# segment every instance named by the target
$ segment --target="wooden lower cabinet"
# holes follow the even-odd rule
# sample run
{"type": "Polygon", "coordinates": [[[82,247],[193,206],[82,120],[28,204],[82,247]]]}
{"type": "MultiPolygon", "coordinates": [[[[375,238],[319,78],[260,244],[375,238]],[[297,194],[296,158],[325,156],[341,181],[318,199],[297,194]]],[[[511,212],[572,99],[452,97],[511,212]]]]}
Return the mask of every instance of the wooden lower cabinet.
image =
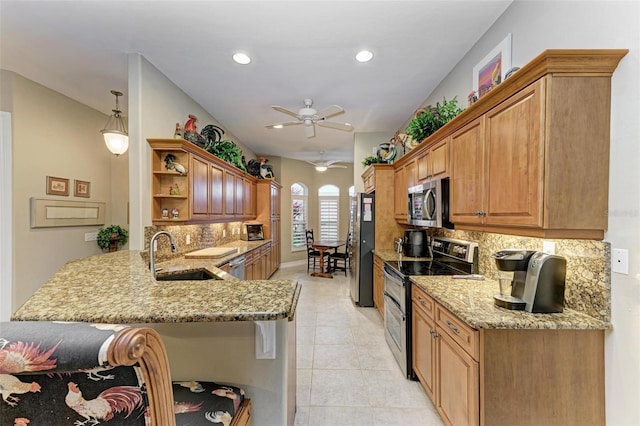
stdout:
{"type": "Polygon", "coordinates": [[[436,374],[438,378],[436,392],[436,406],[445,423],[453,425],[479,425],[479,364],[445,333],[440,327],[436,326],[437,341],[436,346],[436,374]]]}
{"type": "Polygon", "coordinates": [[[383,297],[384,287],[384,261],[378,256],[374,255],[373,294],[373,298],[374,306],[378,311],[384,319],[384,301],[383,297]]]}
{"type": "Polygon", "coordinates": [[[416,286],[412,285],[413,325],[413,369],[446,425],[471,425],[492,426],[513,425],[526,426],[605,425],[604,364],[604,330],[522,329],[473,329],[416,286]]]}

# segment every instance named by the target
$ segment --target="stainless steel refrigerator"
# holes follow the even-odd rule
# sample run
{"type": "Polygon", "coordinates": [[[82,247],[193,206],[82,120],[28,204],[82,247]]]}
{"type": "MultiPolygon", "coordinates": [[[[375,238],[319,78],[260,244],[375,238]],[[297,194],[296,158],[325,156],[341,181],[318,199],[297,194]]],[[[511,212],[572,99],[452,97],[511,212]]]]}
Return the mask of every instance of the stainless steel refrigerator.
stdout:
{"type": "Polygon", "coordinates": [[[375,219],[374,194],[357,193],[352,199],[351,206],[351,224],[353,231],[353,236],[352,261],[355,274],[352,278],[350,291],[351,297],[356,305],[369,307],[373,305],[373,257],[374,241],[375,219]]]}

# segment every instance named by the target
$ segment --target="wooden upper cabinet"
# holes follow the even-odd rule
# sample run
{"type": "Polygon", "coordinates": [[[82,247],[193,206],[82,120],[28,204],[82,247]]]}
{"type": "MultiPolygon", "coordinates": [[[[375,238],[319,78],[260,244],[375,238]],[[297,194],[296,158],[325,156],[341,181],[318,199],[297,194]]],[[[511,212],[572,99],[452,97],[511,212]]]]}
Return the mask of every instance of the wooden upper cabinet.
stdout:
{"type": "Polygon", "coordinates": [[[364,171],[361,176],[363,180],[364,186],[364,192],[369,194],[375,192],[375,170],[373,165],[369,165],[364,171]]]}
{"type": "Polygon", "coordinates": [[[152,151],[152,220],[154,224],[164,224],[182,222],[218,222],[256,219],[256,179],[189,142],[182,139],[147,139],[152,151]],[[168,154],[174,155],[176,161],[187,169],[187,173],[183,176],[174,171],[167,171],[164,165],[164,160],[168,154]],[[169,188],[178,185],[180,194],[171,194],[169,188]],[[178,218],[174,219],[171,211],[175,208],[178,212],[178,218]],[[168,217],[162,217],[163,210],[168,211],[168,217]]]}
{"type": "Polygon", "coordinates": [[[406,167],[400,167],[394,171],[394,216],[396,220],[401,223],[408,223],[408,200],[406,167]]]}
{"type": "Polygon", "coordinates": [[[429,160],[431,177],[436,178],[444,178],[449,176],[449,138],[446,139],[433,145],[429,150],[429,160]]]}
{"type": "Polygon", "coordinates": [[[207,219],[209,214],[209,163],[193,156],[191,158],[190,170],[192,177],[192,199],[191,210],[193,218],[203,218],[207,219]]]}
{"type": "Polygon", "coordinates": [[[542,215],[544,141],[541,132],[544,124],[543,107],[545,100],[545,80],[541,79],[490,111],[485,116],[485,203],[486,213],[484,220],[486,224],[503,224],[542,227],[542,215]]]}
{"type": "Polygon", "coordinates": [[[224,211],[224,201],[223,196],[224,192],[223,188],[224,174],[224,170],[220,167],[214,164],[210,164],[209,173],[209,196],[210,194],[209,212],[211,215],[223,217],[224,211]]]}
{"type": "Polygon", "coordinates": [[[483,179],[483,165],[484,116],[470,123],[451,136],[451,170],[450,193],[450,218],[453,223],[469,223],[478,224],[482,223],[482,215],[484,210],[483,195],[484,186],[483,179]]]}
{"type": "Polygon", "coordinates": [[[417,163],[417,178],[419,182],[425,181],[430,178],[432,174],[430,164],[431,159],[429,154],[429,150],[425,150],[422,154],[418,154],[417,163]]]}

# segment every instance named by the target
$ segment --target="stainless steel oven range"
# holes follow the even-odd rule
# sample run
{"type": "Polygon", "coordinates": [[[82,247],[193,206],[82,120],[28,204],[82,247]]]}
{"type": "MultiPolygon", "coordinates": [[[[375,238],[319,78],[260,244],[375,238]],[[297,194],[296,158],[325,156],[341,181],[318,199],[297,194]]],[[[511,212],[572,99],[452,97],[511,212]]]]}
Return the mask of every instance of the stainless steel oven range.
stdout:
{"type": "Polygon", "coordinates": [[[384,267],[384,320],[385,338],[393,354],[406,377],[415,379],[412,369],[411,324],[411,292],[410,275],[441,275],[474,274],[478,273],[478,243],[439,237],[434,237],[432,243],[433,256],[432,260],[413,260],[405,257],[399,261],[386,261],[384,267]]]}

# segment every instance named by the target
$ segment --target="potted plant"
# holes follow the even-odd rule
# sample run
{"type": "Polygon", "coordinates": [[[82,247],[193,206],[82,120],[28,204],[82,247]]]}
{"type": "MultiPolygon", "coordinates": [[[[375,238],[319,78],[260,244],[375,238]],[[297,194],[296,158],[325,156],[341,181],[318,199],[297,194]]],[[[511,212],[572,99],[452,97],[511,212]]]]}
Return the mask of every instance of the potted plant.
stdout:
{"type": "Polygon", "coordinates": [[[103,228],[99,228],[97,236],[97,243],[100,248],[104,250],[108,250],[110,252],[116,251],[128,241],[128,231],[118,225],[110,225],[103,228]]]}
{"type": "Polygon", "coordinates": [[[211,141],[205,146],[206,150],[224,161],[233,165],[247,173],[247,171],[242,161],[242,152],[234,142],[229,140],[225,140],[211,141]]]}
{"type": "Polygon", "coordinates": [[[443,97],[443,103],[437,102],[435,107],[429,105],[423,109],[419,109],[414,119],[410,121],[406,129],[407,133],[416,141],[421,141],[425,139],[463,111],[458,107],[456,97],[448,101],[443,97]]]}
{"type": "Polygon", "coordinates": [[[364,158],[361,163],[365,167],[366,167],[372,164],[385,163],[387,162],[383,160],[380,157],[372,155],[369,156],[364,158]]]}

